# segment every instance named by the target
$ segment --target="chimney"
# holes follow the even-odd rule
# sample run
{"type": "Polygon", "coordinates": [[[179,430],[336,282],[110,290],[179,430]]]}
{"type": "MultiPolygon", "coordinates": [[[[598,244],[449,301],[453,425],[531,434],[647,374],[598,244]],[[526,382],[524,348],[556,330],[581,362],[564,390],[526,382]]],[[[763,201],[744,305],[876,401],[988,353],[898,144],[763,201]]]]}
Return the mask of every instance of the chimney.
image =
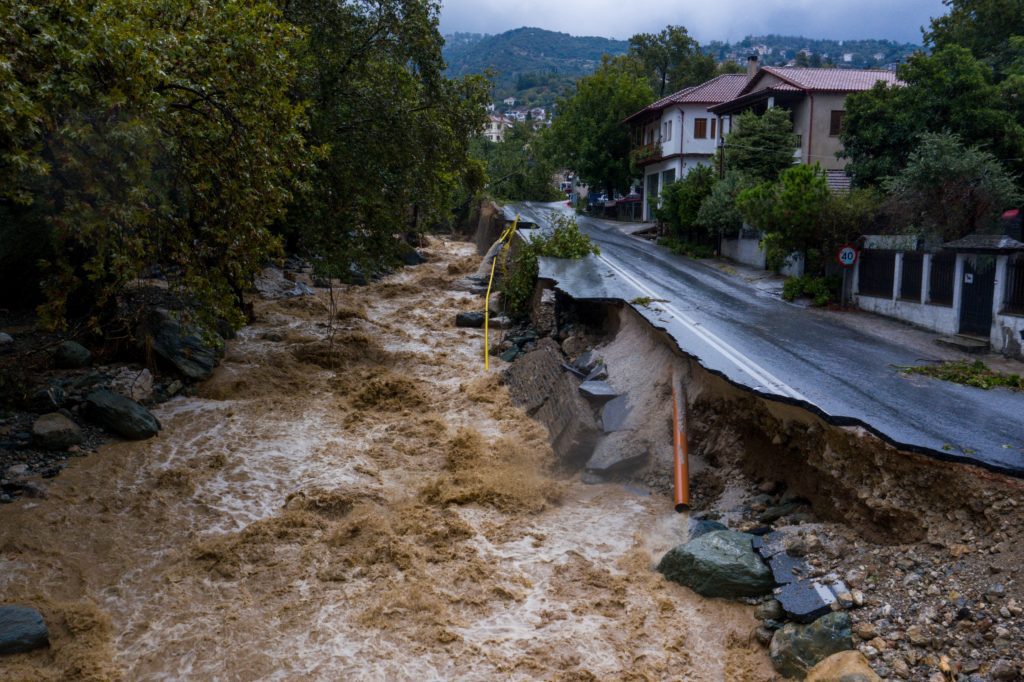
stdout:
{"type": "Polygon", "coordinates": [[[747,59],[747,75],[748,83],[756,75],[759,68],[759,59],[757,55],[750,55],[747,59]]]}

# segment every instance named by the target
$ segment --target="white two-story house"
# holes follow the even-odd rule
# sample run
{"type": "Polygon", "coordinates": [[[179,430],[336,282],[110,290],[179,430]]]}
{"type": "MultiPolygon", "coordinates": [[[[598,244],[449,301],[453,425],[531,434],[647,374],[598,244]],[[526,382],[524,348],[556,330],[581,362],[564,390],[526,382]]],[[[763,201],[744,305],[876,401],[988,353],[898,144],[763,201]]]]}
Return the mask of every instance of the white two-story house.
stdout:
{"type": "Polygon", "coordinates": [[[685,175],[693,168],[711,163],[720,137],[727,131],[720,130],[718,117],[710,112],[708,108],[734,99],[748,83],[748,74],[728,74],[719,76],[699,85],[683,89],[652,104],[627,118],[625,122],[631,126],[634,143],[634,159],[643,172],[643,185],[644,195],[643,220],[651,220],[662,188],[685,175]]]}

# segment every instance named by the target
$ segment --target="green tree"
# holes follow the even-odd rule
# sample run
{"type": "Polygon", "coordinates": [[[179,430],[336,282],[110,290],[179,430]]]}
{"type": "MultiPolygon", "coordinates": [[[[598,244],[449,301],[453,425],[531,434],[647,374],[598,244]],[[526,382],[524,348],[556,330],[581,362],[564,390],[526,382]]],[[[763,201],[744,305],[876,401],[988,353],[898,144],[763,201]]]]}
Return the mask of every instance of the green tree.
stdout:
{"type": "Polygon", "coordinates": [[[710,236],[733,238],[738,235],[743,226],[743,217],[737,206],[737,197],[743,191],[756,185],[756,180],[735,170],[726,171],[724,178],[714,183],[709,194],[701,204],[696,217],[696,224],[705,229],[710,236]]]}
{"type": "Polygon", "coordinates": [[[939,17],[932,19],[930,29],[925,32],[926,41],[939,50],[952,46],[958,46],[969,50],[975,58],[983,61],[992,68],[997,81],[1001,80],[1020,53],[1013,43],[1013,38],[1024,36],[1024,0],[943,0],[950,12],[939,17]]]}
{"type": "Polygon", "coordinates": [[[669,185],[662,191],[661,206],[656,212],[658,219],[668,224],[679,238],[692,242],[700,241],[707,238],[707,232],[703,230],[698,233],[697,218],[701,205],[710,194],[716,178],[714,170],[709,166],[699,166],[690,171],[685,177],[669,185]]]}
{"type": "Polygon", "coordinates": [[[479,168],[469,158],[469,139],[483,128],[489,95],[486,81],[477,75],[451,81],[443,77],[442,38],[437,30],[438,6],[430,0],[377,0],[373,2],[324,0],[293,0],[285,5],[288,18],[307,32],[308,38],[300,58],[302,76],[295,91],[296,101],[308,101],[311,122],[308,134],[309,144],[326,152],[312,170],[306,188],[293,205],[285,228],[293,244],[316,256],[315,265],[320,274],[347,279],[355,273],[373,273],[393,264],[402,246],[396,235],[418,232],[447,218],[460,186],[469,178],[480,179],[479,168]]]}
{"type": "Polygon", "coordinates": [[[631,143],[629,130],[620,123],[629,115],[647,105],[652,100],[652,93],[635,60],[629,57],[609,58],[605,57],[595,73],[578,81],[576,93],[572,97],[559,101],[558,114],[552,124],[552,142],[556,161],[561,166],[575,170],[582,180],[593,187],[603,188],[611,195],[616,188],[626,189],[632,177],[629,158],[631,143]]]}
{"type": "Polygon", "coordinates": [[[767,110],[761,117],[750,111],[742,114],[734,120],[732,131],[725,137],[724,148],[719,151],[725,155],[725,168],[762,180],[773,181],[781,171],[793,165],[797,142],[789,112],[778,107],[767,110]]]}
{"type": "Polygon", "coordinates": [[[688,86],[702,83],[715,75],[716,67],[713,57],[702,52],[697,41],[690,37],[685,27],[669,25],[658,34],[642,33],[632,36],[629,41],[631,54],[640,60],[649,76],[652,89],[658,98],[688,86]]]}
{"type": "Polygon", "coordinates": [[[1017,165],[1024,154],[1024,130],[1004,96],[1005,92],[992,83],[991,69],[971,55],[967,49],[954,45],[943,48],[930,55],[917,54],[901,67],[899,74],[906,87],[890,87],[878,83],[872,90],[848,96],[842,136],[844,153],[850,160],[850,170],[858,185],[878,184],[884,177],[899,172],[905,165],[910,151],[924,132],[947,131],[984,144],[1000,158],[1013,159],[1017,165]]]}
{"type": "Polygon", "coordinates": [[[777,181],[765,182],[753,188],[742,191],[737,198],[737,206],[746,221],[764,232],[763,242],[769,266],[776,269],[782,266],[790,253],[797,252],[805,255],[808,266],[823,265],[821,250],[823,243],[822,216],[828,204],[830,195],[824,175],[817,163],[815,166],[799,165],[784,170],[777,181]]]}
{"type": "Polygon", "coordinates": [[[1015,179],[993,155],[976,147],[965,146],[956,135],[926,133],[910,156],[907,166],[896,176],[886,181],[885,188],[892,194],[895,204],[895,215],[902,225],[909,226],[946,241],[977,231],[985,232],[993,229],[1002,210],[1020,203],[1024,196],[1015,184],[1015,179]]]}
{"type": "Polygon", "coordinates": [[[565,196],[557,190],[552,180],[556,171],[552,158],[548,129],[534,130],[528,124],[516,124],[506,132],[503,141],[494,143],[480,137],[474,142],[473,155],[484,161],[489,180],[488,189],[496,196],[514,201],[525,200],[552,201],[565,196]]]}
{"type": "Polygon", "coordinates": [[[297,74],[292,56],[302,37],[269,2],[240,3],[222,0],[196,4],[168,0],[61,2],[2,0],[0,4],[0,131],[0,197],[8,216],[23,222],[13,228],[38,231],[39,256],[44,257],[44,320],[59,328],[70,314],[87,316],[93,329],[110,328],[122,288],[153,265],[161,265],[174,288],[195,302],[202,318],[224,317],[239,322],[239,294],[278,245],[269,227],[281,217],[309,157],[301,132],[305,122],[304,108],[288,98],[297,74]]]}

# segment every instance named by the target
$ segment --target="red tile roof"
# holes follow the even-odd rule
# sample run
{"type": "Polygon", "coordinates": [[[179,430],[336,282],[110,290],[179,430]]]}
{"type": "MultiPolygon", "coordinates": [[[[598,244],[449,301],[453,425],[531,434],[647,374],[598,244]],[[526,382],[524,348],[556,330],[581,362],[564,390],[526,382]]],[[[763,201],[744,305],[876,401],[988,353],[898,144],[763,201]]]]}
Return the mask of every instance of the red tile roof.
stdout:
{"type": "Polygon", "coordinates": [[[670,96],[671,102],[683,104],[691,103],[708,104],[715,104],[731,100],[737,96],[747,83],[747,76],[743,74],[724,74],[716,77],[697,86],[683,90],[670,96]]]}
{"type": "MultiPolygon", "coordinates": [[[[894,85],[903,85],[894,72],[884,70],[791,67],[772,67],[766,66],[740,91],[739,96],[752,92],[755,85],[763,78],[762,74],[770,74],[779,78],[795,89],[812,92],[851,92],[869,90],[879,81],[894,85]]],[[[775,85],[772,89],[790,89],[775,85]]]]}

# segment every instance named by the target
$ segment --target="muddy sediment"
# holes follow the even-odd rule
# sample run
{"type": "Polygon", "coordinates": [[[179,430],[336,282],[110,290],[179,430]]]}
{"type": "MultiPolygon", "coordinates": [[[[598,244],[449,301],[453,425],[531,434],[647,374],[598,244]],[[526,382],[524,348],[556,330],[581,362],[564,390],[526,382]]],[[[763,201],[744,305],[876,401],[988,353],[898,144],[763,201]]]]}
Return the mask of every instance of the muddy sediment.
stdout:
{"type": "Polygon", "coordinates": [[[366,287],[337,291],[344,304],[332,306],[324,293],[285,301],[256,301],[258,321],[231,343],[223,364],[195,398],[178,397],[155,409],[165,430],[150,442],[113,444],[69,467],[51,486],[47,500],[21,500],[0,510],[0,591],[6,601],[40,608],[52,631],[50,648],[0,659],[0,676],[9,679],[616,679],[766,680],[773,676],[766,655],[749,637],[755,623],[749,606],[705,599],[664,580],[651,569],[663,552],[686,537],[685,518],[672,514],[667,497],[615,483],[589,486],[556,467],[546,430],[513,405],[496,368],[483,372],[481,331],[452,327],[455,313],[478,305],[478,300],[450,287],[474,263],[472,245],[437,240],[427,250],[431,262],[366,287]]]}

